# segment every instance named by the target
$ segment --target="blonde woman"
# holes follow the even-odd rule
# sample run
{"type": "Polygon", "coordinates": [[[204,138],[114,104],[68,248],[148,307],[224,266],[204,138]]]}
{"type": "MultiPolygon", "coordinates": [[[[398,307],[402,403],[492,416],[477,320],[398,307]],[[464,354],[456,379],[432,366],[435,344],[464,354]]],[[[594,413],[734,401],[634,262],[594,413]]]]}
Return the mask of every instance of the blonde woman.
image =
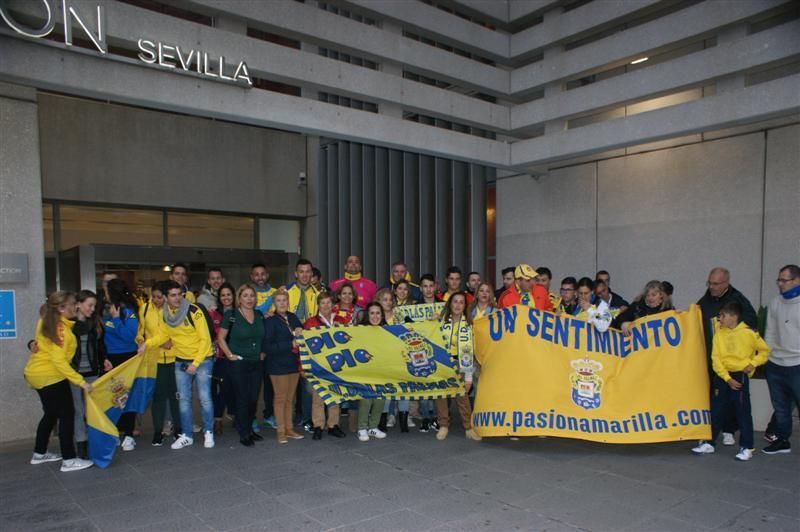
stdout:
{"type": "Polygon", "coordinates": [[[280,289],[272,296],[276,312],[264,321],[263,351],[265,355],[266,370],[272,382],[274,394],[274,410],[277,427],[277,441],[281,444],[287,444],[289,439],[301,439],[304,437],[292,429],[292,418],[293,404],[299,379],[299,348],[295,337],[303,332],[302,324],[294,313],[289,312],[289,296],[285,289],[280,289]]]}
{"type": "Polygon", "coordinates": [[[238,288],[236,298],[237,308],[226,310],[223,316],[217,336],[218,346],[230,364],[229,372],[233,385],[236,416],[236,425],[240,438],[240,443],[247,447],[252,447],[255,441],[260,441],[264,439],[252,430],[262,375],[262,361],[264,357],[262,346],[265,334],[265,321],[260,310],[256,309],[257,295],[256,291],[250,284],[243,284],[238,288]]]}
{"type": "Polygon", "coordinates": [[[36,342],[39,350],[32,354],[24,370],[24,376],[29,385],[36,390],[40,398],[44,413],[37,427],[35,447],[30,463],[34,465],[62,460],[61,472],[69,472],[85,469],[92,466],[93,462],[76,457],[75,447],[73,442],[75,413],[70,383],[78,386],[91,393],[92,385],[73,369],[70,363],[77,349],[77,340],[72,331],[77,311],[76,296],[70,292],[58,291],[48,297],[44,313],[36,327],[36,342]],[[47,451],[50,434],[58,422],[61,454],[51,453],[47,451]]]}
{"type": "Polygon", "coordinates": [[[487,316],[497,310],[497,305],[493,287],[489,282],[481,282],[477,287],[475,298],[468,308],[468,312],[471,322],[481,317],[487,316]]]}

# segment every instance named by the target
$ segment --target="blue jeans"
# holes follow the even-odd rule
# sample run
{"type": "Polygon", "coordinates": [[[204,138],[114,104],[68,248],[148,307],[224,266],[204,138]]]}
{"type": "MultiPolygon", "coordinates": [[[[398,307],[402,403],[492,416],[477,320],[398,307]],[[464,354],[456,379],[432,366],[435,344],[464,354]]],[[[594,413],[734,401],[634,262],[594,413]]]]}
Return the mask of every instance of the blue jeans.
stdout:
{"type": "Polygon", "coordinates": [[[714,444],[726,421],[730,417],[729,413],[733,410],[740,432],[739,446],[744,448],[752,449],[754,444],[753,437],[753,427],[749,388],[749,378],[742,372],[730,372],[731,378],[742,384],[741,390],[736,391],[732,390],[729,385],[718,376],[714,376],[714,386],[715,394],[712,398],[711,406],[712,424],[712,444],[714,444]]]}
{"type": "Polygon", "coordinates": [[[795,404],[800,405],[800,365],[794,366],[780,366],[769,361],[765,368],[765,372],[772,404],[774,409],[775,422],[775,434],[781,440],[789,440],[792,430],[792,411],[795,404]]]}
{"type": "Polygon", "coordinates": [[[389,400],[386,400],[383,411],[383,413],[394,414],[395,406],[399,412],[408,412],[409,408],[409,400],[400,400],[393,399],[389,400]]]}
{"type": "Polygon", "coordinates": [[[433,419],[435,416],[432,400],[418,400],[419,408],[419,414],[421,418],[433,419]]]}
{"type": "Polygon", "coordinates": [[[181,421],[181,428],[184,435],[192,437],[193,416],[192,401],[192,384],[196,380],[198,393],[198,397],[202,412],[203,426],[203,432],[213,431],[214,412],[211,394],[211,384],[213,368],[213,358],[206,358],[198,367],[194,376],[187,373],[186,370],[191,363],[183,360],[176,360],[175,367],[175,375],[179,399],[179,406],[181,421]]]}

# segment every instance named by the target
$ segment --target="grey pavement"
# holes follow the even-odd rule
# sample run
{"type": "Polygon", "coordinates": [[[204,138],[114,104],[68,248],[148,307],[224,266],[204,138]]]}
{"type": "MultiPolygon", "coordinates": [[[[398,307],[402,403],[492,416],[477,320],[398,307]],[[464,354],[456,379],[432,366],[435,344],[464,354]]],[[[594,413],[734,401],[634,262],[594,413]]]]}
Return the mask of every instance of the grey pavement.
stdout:
{"type": "Polygon", "coordinates": [[[486,439],[482,442],[467,441],[460,429],[454,429],[444,443],[436,440],[433,432],[403,434],[392,428],[387,440],[361,443],[351,433],[343,441],[325,436],[321,442],[305,438],[279,447],[271,430],[262,430],[266,440],[251,448],[242,447],[228,423],[214,450],[197,445],[179,451],[149,446],[149,438],[140,437],[136,451],[118,454],[110,468],[61,474],[58,464],[28,465],[32,441],[0,447],[0,528],[3,532],[51,530],[87,531],[146,530],[285,530],[340,531],[409,530],[664,531],[729,530],[800,531],[800,442],[794,437],[794,454],[771,456],[759,453],[748,463],[734,461],[735,448],[719,446],[716,454],[700,457],[690,455],[691,442],[645,445],[606,445],[557,438],[486,439]]]}

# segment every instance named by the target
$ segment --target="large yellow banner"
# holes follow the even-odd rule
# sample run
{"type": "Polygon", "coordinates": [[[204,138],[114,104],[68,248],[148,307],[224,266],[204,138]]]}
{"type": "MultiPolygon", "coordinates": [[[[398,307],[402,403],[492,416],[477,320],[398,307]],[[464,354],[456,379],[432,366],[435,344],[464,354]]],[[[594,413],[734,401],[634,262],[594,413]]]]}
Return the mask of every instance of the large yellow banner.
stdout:
{"type": "Polygon", "coordinates": [[[476,357],[481,366],[472,424],[480,436],[524,436],[549,435],[612,443],[643,443],[710,438],[709,384],[700,309],[693,305],[688,311],[663,313],[634,322],[631,337],[613,328],[601,333],[585,321],[519,306],[503,309],[474,323],[476,357]]]}
{"type": "Polygon", "coordinates": [[[424,322],[412,324],[383,326],[348,326],[316,329],[304,331],[300,343],[302,364],[305,376],[327,404],[335,404],[345,400],[369,399],[380,397],[388,399],[421,399],[451,397],[464,394],[463,384],[456,374],[458,364],[446,350],[439,322],[424,322]]]}

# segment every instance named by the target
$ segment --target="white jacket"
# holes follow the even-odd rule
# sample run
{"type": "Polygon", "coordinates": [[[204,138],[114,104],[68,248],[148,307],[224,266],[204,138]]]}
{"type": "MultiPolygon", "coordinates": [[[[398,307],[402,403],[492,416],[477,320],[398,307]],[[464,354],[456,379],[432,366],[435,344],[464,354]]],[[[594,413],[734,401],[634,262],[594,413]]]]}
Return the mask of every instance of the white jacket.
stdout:
{"type": "Polygon", "coordinates": [[[765,340],[772,350],[769,356],[769,361],[781,366],[795,366],[800,365],[800,295],[788,300],[779,295],[773,299],[769,306],[765,336],[765,340]]]}

